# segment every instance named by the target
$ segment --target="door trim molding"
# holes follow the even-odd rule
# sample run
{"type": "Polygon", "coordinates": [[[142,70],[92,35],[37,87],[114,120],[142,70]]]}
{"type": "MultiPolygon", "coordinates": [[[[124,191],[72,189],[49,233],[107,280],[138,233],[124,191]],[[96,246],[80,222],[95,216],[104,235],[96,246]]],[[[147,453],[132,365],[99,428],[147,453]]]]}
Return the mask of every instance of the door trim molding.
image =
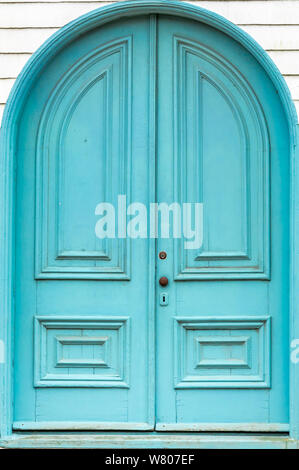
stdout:
{"type": "Polygon", "coordinates": [[[249,422],[245,423],[159,423],[155,426],[157,431],[173,431],[196,432],[248,432],[271,432],[275,433],[280,432],[289,432],[289,424],[281,423],[252,423],[249,422]]]}
{"type": "Polygon", "coordinates": [[[244,432],[249,433],[254,432],[289,433],[289,424],[283,423],[196,423],[158,423],[155,428],[147,423],[129,423],[105,422],[99,423],[90,421],[90,422],[53,421],[51,422],[41,421],[37,422],[33,421],[15,421],[13,424],[13,430],[18,431],[106,431],[124,431],[128,430],[142,431],[155,430],[161,432],[173,431],[182,432],[244,432]]]}
{"type": "MultiPolygon", "coordinates": [[[[47,40],[31,57],[18,77],[9,96],[5,109],[2,122],[0,148],[0,233],[0,303],[0,350],[4,349],[4,357],[0,358],[0,418],[1,416],[0,433],[3,439],[12,434],[13,376],[14,281],[14,239],[16,222],[15,217],[15,169],[16,139],[23,106],[34,81],[53,57],[78,36],[104,24],[126,16],[165,14],[187,18],[204,23],[225,33],[238,42],[256,58],[271,79],[283,105],[290,138],[291,186],[291,197],[290,278],[290,340],[299,338],[299,275],[299,231],[295,229],[299,224],[299,166],[295,153],[298,148],[297,141],[297,114],[288,88],[281,74],[268,55],[247,33],[219,15],[201,8],[177,1],[153,0],[148,1],[137,0],[130,2],[123,2],[100,8],[78,18],[62,28],[47,40]]],[[[299,367],[290,363],[290,433],[293,438],[299,438],[299,367]]],[[[153,384],[153,374],[150,374],[149,383],[153,384]]],[[[155,84],[152,80],[152,91],[155,91],[155,84]]],[[[156,144],[152,139],[151,148],[156,144]]],[[[149,343],[154,344],[152,336],[149,343]]],[[[189,438],[183,442],[191,443],[189,438]]],[[[221,441],[217,437],[217,445],[221,441]]],[[[230,443],[238,441],[230,439],[230,443]]],[[[150,112],[155,112],[154,106],[150,112]]],[[[201,445],[201,440],[195,445],[201,445]]],[[[155,51],[151,50],[154,58],[155,51]]],[[[151,397],[152,403],[155,397],[151,397]]],[[[13,439],[14,444],[18,441],[13,439]]]]}
{"type": "Polygon", "coordinates": [[[32,421],[27,421],[23,422],[17,421],[13,423],[13,430],[20,431],[120,431],[146,431],[153,430],[154,426],[148,423],[136,422],[138,423],[114,422],[102,422],[98,423],[94,421],[84,422],[58,421],[53,421],[49,422],[45,421],[36,422],[32,421]]]}
{"type": "Polygon", "coordinates": [[[245,433],[241,435],[219,434],[197,434],[184,433],[180,434],[168,433],[140,433],[136,434],[110,433],[103,434],[101,433],[61,434],[29,433],[22,432],[11,435],[8,439],[0,441],[0,446],[7,448],[92,448],[116,449],[125,448],[137,449],[144,448],[169,449],[173,448],[192,449],[299,449],[299,441],[288,437],[287,435],[250,435],[245,433]]]}

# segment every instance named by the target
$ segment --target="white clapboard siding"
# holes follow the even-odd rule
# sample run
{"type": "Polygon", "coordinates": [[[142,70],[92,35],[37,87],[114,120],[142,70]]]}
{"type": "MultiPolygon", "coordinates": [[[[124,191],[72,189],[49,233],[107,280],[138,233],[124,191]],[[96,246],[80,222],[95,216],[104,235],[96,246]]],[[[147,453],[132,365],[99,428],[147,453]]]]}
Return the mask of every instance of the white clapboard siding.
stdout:
{"type": "MultiPolygon", "coordinates": [[[[39,46],[43,44],[57,29],[55,28],[48,28],[26,29],[14,29],[0,29],[0,53],[32,53],[37,50],[39,46]]],[[[1,2],[0,4],[0,12],[1,10],[1,2]]]]}
{"type": "MultiPolygon", "coordinates": [[[[60,27],[68,22],[85,13],[96,8],[113,2],[81,2],[39,3],[35,2],[31,3],[1,3],[0,28],[21,27],[60,27]]],[[[283,25],[288,24],[299,25],[299,9],[297,0],[285,0],[277,1],[261,0],[257,1],[253,0],[247,1],[225,1],[197,1],[187,2],[201,6],[224,16],[236,24],[253,25],[257,25],[261,24],[268,25],[283,25]]]]}
{"type": "Polygon", "coordinates": [[[284,77],[286,81],[291,92],[291,93],[293,100],[299,100],[299,77],[298,75],[296,76],[286,76],[284,77]]]}
{"type": "Polygon", "coordinates": [[[96,3],[17,3],[1,4],[0,9],[1,13],[0,18],[0,28],[51,27],[60,27],[74,19],[92,10],[109,3],[110,2],[98,2],[96,3]]]}
{"type": "MultiPolygon", "coordinates": [[[[254,38],[263,48],[269,51],[274,50],[295,50],[299,51],[299,25],[279,25],[281,26],[273,25],[248,25],[246,26],[241,26],[241,29],[245,30],[248,34],[254,38]]],[[[299,10],[299,2],[295,2],[297,3],[297,7],[299,10]]]]}
{"type": "Polygon", "coordinates": [[[4,106],[6,106],[4,104],[0,104],[0,124],[1,122],[4,110],[4,106]]]}
{"type": "Polygon", "coordinates": [[[258,24],[272,25],[299,24],[299,10],[297,0],[286,0],[274,1],[268,0],[264,1],[260,0],[256,1],[254,0],[240,1],[234,0],[236,1],[197,1],[187,2],[197,5],[215,12],[225,17],[234,23],[241,25],[260,25],[258,24]]]}
{"type": "Polygon", "coordinates": [[[0,78],[16,78],[25,64],[28,60],[31,54],[0,54],[0,78]]]}
{"type": "MultiPolygon", "coordinates": [[[[70,3],[70,2],[75,4],[76,0],[60,0],[62,1],[56,0],[19,0],[18,3],[70,3]]],[[[86,0],[86,3],[106,3],[107,0],[86,0]]],[[[16,0],[0,0],[0,4],[3,3],[16,3],[16,0]]],[[[115,4],[117,0],[111,0],[115,4]]],[[[77,1],[82,3],[82,0],[77,0],[77,1]]],[[[119,0],[117,1],[126,1],[124,0],[119,0]]],[[[194,0],[190,0],[191,3],[194,0]]],[[[222,1],[227,1],[225,0],[219,0],[222,1]]],[[[209,1],[211,0],[206,0],[209,1]]]]}
{"type": "Polygon", "coordinates": [[[283,75],[294,75],[299,74],[299,51],[269,51],[270,56],[279,69],[283,75]]]}
{"type": "Polygon", "coordinates": [[[0,82],[0,104],[5,104],[7,100],[9,93],[13,85],[15,80],[13,79],[2,79],[0,82]]]}
{"type": "MultiPolygon", "coordinates": [[[[55,32],[59,28],[43,28],[26,28],[22,29],[14,28],[4,28],[0,29],[0,53],[31,53],[37,50],[38,47],[55,32]]],[[[276,50],[295,50],[299,51],[299,26],[260,26],[253,25],[249,26],[240,26],[250,35],[265,49],[269,51],[276,50]]],[[[1,10],[1,2],[0,4],[0,12],[1,10]]],[[[299,0],[298,7],[299,9],[299,0]]]]}

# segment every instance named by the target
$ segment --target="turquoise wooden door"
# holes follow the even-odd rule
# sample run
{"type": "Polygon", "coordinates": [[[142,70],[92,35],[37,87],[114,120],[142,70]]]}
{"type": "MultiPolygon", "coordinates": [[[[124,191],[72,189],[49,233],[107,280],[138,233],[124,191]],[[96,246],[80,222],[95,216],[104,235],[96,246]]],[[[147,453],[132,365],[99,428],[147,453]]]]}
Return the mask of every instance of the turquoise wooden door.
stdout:
{"type": "Polygon", "coordinates": [[[131,199],[147,204],[149,195],[148,166],[149,143],[148,139],[149,117],[148,113],[150,21],[147,17],[136,20],[126,20],[95,30],[71,45],[57,56],[32,90],[24,115],[20,138],[23,143],[19,154],[17,218],[20,222],[17,238],[16,348],[15,395],[15,428],[60,429],[152,429],[150,372],[151,352],[148,346],[149,299],[148,241],[140,240],[133,244],[128,238],[98,239],[95,233],[95,225],[100,216],[95,214],[96,206],[104,200],[116,207],[119,195],[126,195],[128,205],[131,199]]]}
{"type": "Polygon", "coordinates": [[[157,362],[158,366],[157,393],[157,428],[163,431],[172,430],[287,430],[288,416],[288,206],[289,191],[286,129],[279,126],[280,108],[272,87],[262,70],[245,51],[227,37],[204,25],[165,17],[158,21],[158,105],[157,185],[159,202],[203,202],[203,243],[199,249],[186,249],[184,239],[158,239],[158,250],[169,253],[166,259],[158,261],[157,276],[167,276],[170,281],[167,287],[157,289],[168,293],[168,306],[161,306],[157,295],[157,362]]]}
{"type": "Polygon", "coordinates": [[[281,106],[272,84],[253,58],[231,39],[211,28],[188,20],[160,15],[150,15],[117,21],[83,35],[57,55],[34,85],[26,104],[19,134],[17,181],[16,311],[14,429],[206,430],[287,431],[288,415],[288,189],[289,181],[287,129],[280,125],[281,106]],[[114,232],[104,239],[97,238],[94,228],[99,216],[94,210],[101,201],[109,202],[107,211],[119,209],[119,195],[126,195],[126,206],[135,201],[149,208],[149,203],[203,203],[203,244],[195,249],[186,247],[184,238],[130,238],[122,233],[123,221],[116,214],[114,232]],[[159,278],[168,277],[168,286],[160,287],[159,278]]]}

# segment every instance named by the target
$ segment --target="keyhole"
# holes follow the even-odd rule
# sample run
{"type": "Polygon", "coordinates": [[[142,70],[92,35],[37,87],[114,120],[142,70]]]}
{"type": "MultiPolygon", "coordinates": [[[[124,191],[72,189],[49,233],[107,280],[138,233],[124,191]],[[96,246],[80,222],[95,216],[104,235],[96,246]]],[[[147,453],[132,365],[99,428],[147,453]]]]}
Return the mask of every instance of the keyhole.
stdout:
{"type": "Polygon", "coordinates": [[[160,296],[160,305],[163,306],[167,306],[168,304],[168,293],[161,293],[160,296]]]}

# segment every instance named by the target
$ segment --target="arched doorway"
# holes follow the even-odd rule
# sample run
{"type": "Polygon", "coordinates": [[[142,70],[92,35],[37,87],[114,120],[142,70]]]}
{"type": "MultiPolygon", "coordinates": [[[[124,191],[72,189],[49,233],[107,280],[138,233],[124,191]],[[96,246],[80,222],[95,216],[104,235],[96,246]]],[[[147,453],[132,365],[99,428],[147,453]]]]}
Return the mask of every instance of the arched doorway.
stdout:
{"type": "MultiPolygon", "coordinates": [[[[160,2],[133,2],[92,14],[58,35],[56,52],[49,43],[50,54],[40,53],[43,64],[18,104],[12,103],[19,114],[13,141],[16,164],[15,202],[14,341],[14,406],[11,423],[14,430],[89,430],[289,432],[289,394],[290,228],[290,153],[293,143],[293,117],[286,90],[278,77],[274,86],[274,70],[263,56],[256,60],[253,42],[217,16],[187,6],[160,2]],[[119,209],[119,195],[126,195],[126,204],[175,203],[203,203],[203,245],[189,250],[181,238],[134,238],[119,236],[121,220],[117,218],[115,239],[98,239],[94,233],[96,205],[104,200],[119,209]],[[168,277],[168,286],[159,285],[160,277],[168,277]],[[157,255],[161,252],[168,254],[163,260],[157,255]]],[[[8,110],[6,120],[7,130],[14,114],[8,110]]]]}

